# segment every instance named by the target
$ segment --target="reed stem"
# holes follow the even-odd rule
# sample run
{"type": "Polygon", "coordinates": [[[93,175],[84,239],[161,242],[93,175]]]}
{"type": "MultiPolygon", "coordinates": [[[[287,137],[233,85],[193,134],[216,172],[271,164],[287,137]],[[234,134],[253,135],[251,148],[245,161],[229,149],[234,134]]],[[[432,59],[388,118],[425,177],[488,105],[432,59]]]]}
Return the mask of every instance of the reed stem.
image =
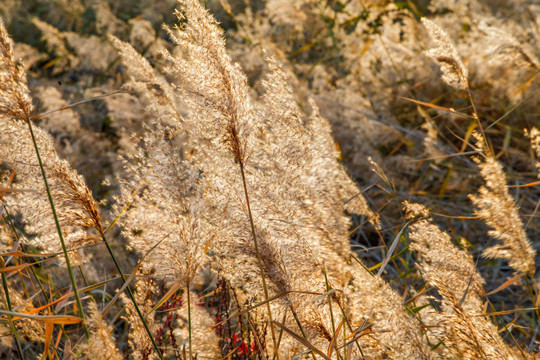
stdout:
{"type": "Polygon", "coordinates": [[[51,207],[57,231],[61,244],[68,272],[75,297],[79,315],[83,320],[82,324],[87,340],[90,336],[88,329],[85,322],[85,317],[73,270],[71,265],[62,231],[58,218],[56,210],[47,178],[35,136],[30,119],[27,122],[41,171],[49,202],[51,207]]]}

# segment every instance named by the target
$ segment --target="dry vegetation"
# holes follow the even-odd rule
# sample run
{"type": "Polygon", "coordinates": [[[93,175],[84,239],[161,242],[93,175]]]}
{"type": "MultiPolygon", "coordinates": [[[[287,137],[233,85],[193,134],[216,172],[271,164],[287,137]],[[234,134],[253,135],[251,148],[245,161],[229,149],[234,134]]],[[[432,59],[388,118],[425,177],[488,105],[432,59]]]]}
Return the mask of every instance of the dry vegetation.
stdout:
{"type": "Polygon", "coordinates": [[[11,359],[489,359],[533,359],[540,350],[540,287],[535,260],[540,237],[540,95],[540,5],[534,1],[440,0],[428,1],[298,0],[235,1],[162,0],[0,0],[0,250],[2,286],[0,309],[0,358],[11,359]]]}

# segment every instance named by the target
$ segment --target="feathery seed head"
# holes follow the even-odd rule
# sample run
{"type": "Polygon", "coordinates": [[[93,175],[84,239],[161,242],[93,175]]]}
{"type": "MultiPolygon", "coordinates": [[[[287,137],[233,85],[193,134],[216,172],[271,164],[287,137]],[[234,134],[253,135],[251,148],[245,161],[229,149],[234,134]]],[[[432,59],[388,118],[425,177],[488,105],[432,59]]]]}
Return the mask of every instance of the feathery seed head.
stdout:
{"type": "Polygon", "coordinates": [[[428,32],[436,47],[424,52],[424,54],[432,59],[440,68],[442,72],[442,80],[446,82],[449,85],[459,90],[467,90],[469,87],[467,77],[468,79],[468,73],[467,69],[462,62],[455,47],[446,32],[445,32],[436,24],[426,18],[422,18],[421,20],[428,32]]]}
{"type": "Polygon", "coordinates": [[[535,154],[536,159],[535,161],[535,165],[537,169],[538,173],[538,177],[540,178],[540,130],[539,130],[535,127],[533,127],[529,132],[526,128],[525,131],[525,135],[529,138],[531,143],[531,147],[535,154]]]}
{"type": "Polygon", "coordinates": [[[502,243],[487,248],[483,253],[484,256],[491,258],[502,258],[508,260],[511,267],[524,274],[535,275],[535,260],[536,252],[531,245],[525,233],[523,223],[520,218],[513,197],[509,194],[504,172],[501,164],[490,155],[483,160],[476,158],[475,160],[480,167],[480,171],[485,183],[479,190],[478,194],[468,195],[476,207],[475,213],[492,228],[488,234],[502,243]]]}
{"type": "Polygon", "coordinates": [[[14,118],[17,120],[29,121],[32,108],[29,92],[27,85],[26,74],[22,65],[17,65],[14,58],[13,47],[13,43],[2,21],[0,19],[0,112],[0,116],[6,116],[14,118]]]}

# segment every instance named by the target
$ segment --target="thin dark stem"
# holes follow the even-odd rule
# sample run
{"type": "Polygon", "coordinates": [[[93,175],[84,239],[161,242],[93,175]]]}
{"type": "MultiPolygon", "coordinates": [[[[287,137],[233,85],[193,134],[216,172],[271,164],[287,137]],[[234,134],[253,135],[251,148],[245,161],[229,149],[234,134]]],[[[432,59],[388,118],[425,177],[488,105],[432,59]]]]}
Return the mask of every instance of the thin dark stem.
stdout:
{"type": "MultiPolygon", "coordinates": [[[[307,340],[307,337],[299,319],[292,305],[289,306],[289,307],[298,326],[301,332],[303,337],[307,340]]],[[[314,360],[316,360],[316,358],[312,350],[310,353],[313,359],[314,360]]]]}
{"type": "MultiPolygon", "coordinates": [[[[243,162],[239,161],[244,190],[248,212],[252,235],[257,259],[259,268],[261,275],[265,300],[268,300],[269,298],[268,290],[264,274],[264,269],[256,235],[250,204],[247,187],[243,162]]],[[[272,338],[274,346],[274,358],[279,359],[279,351],[278,347],[274,328],[273,323],[272,314],[269,300],[266,303],[269,319],[269,323],[271,331],[272,338]]]]}
{"type": "MultiPolygon", "coordinates": [[[[161,360],[163,360],[163,357],[159,348],[155,340],[141,311],[129,286],[127,286],[126,289],[129,296],[135,308],[138,315],[141,320],[146,331],[151,341],[156,352],[161,360]]],[[[109,253],[113,261],[123,283],[124,285],[126,281],[123,276],[123,273],[106,238],[102,232],[101,237],[106,246],[109,253]]]]}
{"type": "Polygon", "coordinates": [[[83,327],[87,340],[90,335],[87,326],[86,326],[84,313],[77,286],[75,278],[65,243],[61,227],[58,218],[54,203],[50,189],[40,153],[30,119],[27,122],[41,170],[42,176],[53,215],[57,231],[61,244],[68,272],[75,296],[79,314],[83,321],[83,327]]]}
{"type": "Polygon", "coordinates": [[[489,155],[493,155],[493,152],[489,146],[484,130],[477,112],[476,107],[473,100],[472,95],[469,88],[467,88],[467,91],[470,103],[472,107],[474,116],[476,119],[478,123],[483,139],[484,144],[484,148],[488,151],[489,155]]]}
{"type": "Polygon", "coordinates": [[[82,269],[82,265],[78,266],[79,272],[83,281],[84,285],[87,286],[89,285],[86,279],[86,275],[85,277],[84,273],[82,269]]]}
{"type": "MultiPolygon", "coordinates": [[[[330,294],[327,298],[328,303],[329,307],[331,321],[333,336],[333,342],[335,347],[336,353],[338,359],[342,359],[339,351],[337,340],[338,342],[336,331],[334,318],[333,314],[332,303],[331,295],[330,294]]],[[[326,291],[330,291],[330,288],[327,275],[326,270],[327,269],[323,268],[323,271],[325,279],[326,291]]]]}
{"type": "Polygon", "coordinates": [[[524,278],[526,282],[527,288],[529,292],[529,294],[531,298],[532,303],[535,308],[535,313],[537,318],[537,322],[540,318],[540,314],[538,308],[535,306],[536,300],[534,293],[534,291],[529,280],[529,276],[526,274],[524,274],[524,278]]]}
{"type": "MultiPolygon", "coordinates": [[[[12,320],[13,316],[9,315],[9,323],[11,331],[16,343],[17,349],[18,354],[20,359],[24,360],[24,355],[21,344],[17,329],[14,324],[12,320]]],[[[4,272],[2,274],[2,283],[6,299],[7,307],[10,312],[13,311],[11,302],[9,294],[7,279],[4,272]]],[[[5,267],[5,264],[3,258],[0,258],[0,263],[1,267],[5,267]]]]}

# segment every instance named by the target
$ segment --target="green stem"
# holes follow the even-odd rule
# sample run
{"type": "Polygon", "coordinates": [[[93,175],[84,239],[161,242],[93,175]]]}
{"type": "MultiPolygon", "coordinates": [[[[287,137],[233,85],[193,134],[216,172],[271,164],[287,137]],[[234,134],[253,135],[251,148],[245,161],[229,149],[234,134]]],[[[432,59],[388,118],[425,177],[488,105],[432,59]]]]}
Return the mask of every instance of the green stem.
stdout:
{"type": "MultiPolygon", "coordinates": [[[[129,296],[135,308],[138,315],[141,320],[146,331],[148,335],[159,358],[163,360],[163,356],[151,332],[145,319],[131,290],[128,285],[126,289],[129,296]]],[[[112,250],[104,234],[102,232],[101,237],[106,246],[107,249],[113,261],[123,283],[125,285],[125,280],[122,271],[112,250]]]]}
{"type": "Polygon", "coordinates": [[[477,112],[477,110],[473,100],[472,95],[469,88],[467,86],[467,91],[470,103],[472,107],[474,116],[476,118],[482,137],[483,137],[484,147],[490,156],[494,156],[493,152],[489,146],[484,130],[477,112]]]}
{"type": "MultiPolygon", "coordinates": [[[[308,339],[303,328],[299,319],[292,305],[289,306],[289,307],[298,326],[301,332],[304,339],[308,340],[308,339]]],[[[314,360],[316,360],[316,358],[312,350],[310,353],[313,359],[314,360]]]]}
{"type": "Polygon", "coordinates": [[[86,326],[84,313],[77,286],[75,278],[66,247],[61,228],[50,189],[38,146],[32,127],[31,121],[27,121],[27,122],[34,146],[40,167],[46,190],[53,215],[56,227],[60,240],[70,279],[75,296],[79,314],[83,321],[83,327],[87,340],[90,335],[87,326],[86,326]]]}
{"type": "MultiPolygon", "coordinates": [[[[338,342],[336,331],[334,318],[333,313],[331,296],[330,294],[327,298],[328,303],[330,312],[331,322],[333,334],[333,340],[336,352],[337,358],[341,360],[341,356],[339,350],[337,340],[338,342]]],[[[323,268],[324,278],[325,276],[326,291],[329,292],[330,288],[327,275],[326,270],[327,269],[323,268]]]]}
{"type": "Polygon", "coordinates": [[[84,273],[82,269],[82,265],[80,265],[78,266],[79,274],[80,274],[82,279],[85,286],[88,286],[89,285],[84,274],[84,273]]]}
{"type": "MultiPolygon", "coordinates": [[[[347,316],[345,311],[345,307],[341,305],[339,305],[343,318],[345,322],[351,333],[351,336],[354,337],[355,335],[355,333],[351,324],[347,316]]],[[[356,339],[355,341],[354,341],[357,347],[360,354],[361,354],[362,358],[364,358],[364,355],[362,350],[356,339]]]]}
{"type": "MultiPolygon", "coordinates": [[[[19,338],[17,329],[14,324],[12,320],[12,316],[10,314],[9,319],[10,328],[15,340],[19,357],[20,359],[24,360],[24,355],[21,343],[19,338]]],[[[2,281],[8,310],[11,312],[12,310],[12,306],[9,294],[7,279],[4,272],[2,275],[2,281]]],[[[5,267],[5,263],[3,259],[4,258],[0,258],[0,263],[1,267],[5,267]]]]}

